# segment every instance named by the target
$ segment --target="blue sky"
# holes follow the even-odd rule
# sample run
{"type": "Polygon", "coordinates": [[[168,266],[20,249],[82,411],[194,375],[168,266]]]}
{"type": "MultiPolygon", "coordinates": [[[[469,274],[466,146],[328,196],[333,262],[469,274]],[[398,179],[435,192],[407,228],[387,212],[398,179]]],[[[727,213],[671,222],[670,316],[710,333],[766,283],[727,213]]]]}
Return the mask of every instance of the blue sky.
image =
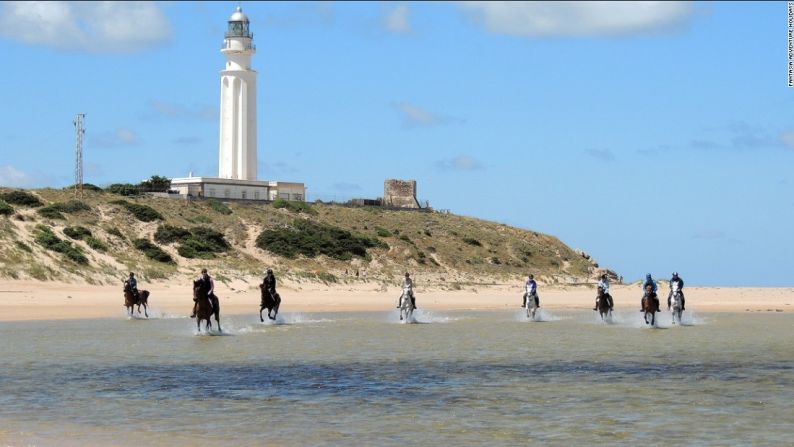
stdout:
{"type": "MultiPolygon", "coordinates": [[[[787,87],[786,3],[477,3],[243,3],[258,48],[252,64],[258,73],[259,178],[306,182],[310,200],[381,196],[384,178],[417,179],[420,198],[437,208],[553,234],[574,248],[581,248],[631,281],[649,272],[664,279],[676,269],[690,285],[794,286],[794,238],[788,229],[794,217],[794,121],[794,89],[787,87]]],[[[217,175],[219,75],[224,60],[219,51],[228,17],[238,3],[30,3],[0,2],[0,52],[3,56],[0,120],[0,184],[20,187],[63,186],[73,183],[74,113],[86,112],[85,180],[92,183],[133,182],[152,176],[217,175]]]]}

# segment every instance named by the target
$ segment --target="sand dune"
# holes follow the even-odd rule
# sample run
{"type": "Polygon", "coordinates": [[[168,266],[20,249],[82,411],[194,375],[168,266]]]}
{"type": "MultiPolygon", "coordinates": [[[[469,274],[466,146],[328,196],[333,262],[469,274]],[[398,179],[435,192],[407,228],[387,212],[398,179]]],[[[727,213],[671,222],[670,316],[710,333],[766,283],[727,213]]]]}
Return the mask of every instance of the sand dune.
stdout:
{"type": "MultiPolygon", "coordinates": [[[[0,284],[0,321],[100,318],[119,318],[124,316],[123,299],[120,287],[29,281],[14,281],[2,280],[0,284]]],[[[382,311],[392,309],[400,293],[397,287],[384,287],[375,283],[337,284],[284,284],[278,288],[283,298],[282,312],[382,311]]],[[[686,289],[687,308],[699,312],[794,312],[794,288],[751,288],[694,287],[686,289]]],[[[432,310],[477,310],[500,309],[520,306],[521,284],[513,286],[473,286],[457,291],[417,287],[417,306],[432,310]]],[[[151,292],[150,305],[157,312],[184,316],[193,307],[190,286],[180,286],[175,281],[141,285],[151,292]]],[[[554,310],[586,310],[593,306],[594,290],[585,286],[556,288],[540,285],[539,290],[542,307],[554,310]]],[[[239,282],[215,285],[225,314],[258,313],[259,293],[256,283],[239,282]]],[[[617,310],[629,310],[639,306],[640,290],[636,286],[613,286],[612,292],[617,310]]],[[[664,288],[661,295],[667,296],[664,288]]]]}

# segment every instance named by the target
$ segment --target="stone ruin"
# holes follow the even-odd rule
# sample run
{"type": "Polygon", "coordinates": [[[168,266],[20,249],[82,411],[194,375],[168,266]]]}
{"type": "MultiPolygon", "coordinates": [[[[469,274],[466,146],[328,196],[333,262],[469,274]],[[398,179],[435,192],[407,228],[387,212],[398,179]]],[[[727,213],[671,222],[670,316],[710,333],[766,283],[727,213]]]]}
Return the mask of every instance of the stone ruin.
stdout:
{"type": "Polygon", "coordinates": [[[418,209],[420,205],[416,197],[416,180],[405,180],[387,179],[384,183],[383,205],[389,207],[407,208],[418,209]]]}

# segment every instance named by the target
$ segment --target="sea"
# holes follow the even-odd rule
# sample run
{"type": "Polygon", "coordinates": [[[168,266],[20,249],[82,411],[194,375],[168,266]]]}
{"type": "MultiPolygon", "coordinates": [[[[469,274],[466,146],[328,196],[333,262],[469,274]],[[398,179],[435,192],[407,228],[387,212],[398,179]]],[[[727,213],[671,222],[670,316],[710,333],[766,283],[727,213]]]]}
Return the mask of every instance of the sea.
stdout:
{"type": "Polygon", "coordinates": [[[699,446],[794,445],[794,313],[685,313],[683,324],[673,325],[668,313],[661,316],[657,327],[646,327],[639,312],[622,312],[605,323],[589,311],[541,312],[535,321],[516,311],[417,312],[411,323],[400,322],[396,311],[377,313],[282,313],[276,322],[259,323],[258,314],[221,316],[222,331],[199,331],[191,318],[157,313],[150,319],[128,318],[0,323],[0,446],[178,446],[473,445],[678,445],[699,446]]]}

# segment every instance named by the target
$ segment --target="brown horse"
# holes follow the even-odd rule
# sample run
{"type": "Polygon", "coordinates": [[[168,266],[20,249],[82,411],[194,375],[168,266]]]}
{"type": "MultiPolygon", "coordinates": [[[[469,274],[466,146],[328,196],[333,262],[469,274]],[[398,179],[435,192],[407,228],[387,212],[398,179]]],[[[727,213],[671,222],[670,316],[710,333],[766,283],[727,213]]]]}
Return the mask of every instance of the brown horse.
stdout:
{"type": "Polygon", "coordinates": [[[125,299],[125,305],[129,316],[133,316],[133,308],[137,305],[138,314],[140,314],[140,306],[144,305],[144,314],[148,319],[147,307],[148,309],[148,303],[149,291],[145,290],[139,290],[138,297],[136,298],[128,281],[125,281],[123,291],[125,299]]]}
{"type": "Polygon", "coordinates": [[[608,293],[604,293],[604,289],[598,286],[598,311],[602,320],[605,321],[611,317],[611,313],[613,308],[613,302],[612,297],[608,293]]]}
{"type": "Polygon", "coordinates": [[[652,289],[652,285],[646,286],[645,294],[642,299],[642,309],[644,313],[644,317],[646,325],[655,326],[655,313],[659,312],[660,307],[659,304],[659,300],[656,293],[652,289]]]}
{"type": "Polygon", "coordinates": [[[262,316],[262,312],[264,309],[268,309],[268,316],[270,320],[275,320],[281,303],[281,299],[279,293],[272,294],[265,288],[263,284],[260,284],[261,293],[260,312],[260,322],[265,322],[262,316]]]}
{"type": "Polygon", "coordinates": [[[209,291],[209,284],[201,280],[194,280],[193,295],[193,299],[197,304],[196,318],[197,326],[199,333],[201,329],[200,325],[202,320],[206,320],[206,330],[209,331],[212,327],[211,318],[214,314],[218,326],[218,330],[222,331],[219,319],[219,301],[214,294],[210,296],[209,291]]]}

